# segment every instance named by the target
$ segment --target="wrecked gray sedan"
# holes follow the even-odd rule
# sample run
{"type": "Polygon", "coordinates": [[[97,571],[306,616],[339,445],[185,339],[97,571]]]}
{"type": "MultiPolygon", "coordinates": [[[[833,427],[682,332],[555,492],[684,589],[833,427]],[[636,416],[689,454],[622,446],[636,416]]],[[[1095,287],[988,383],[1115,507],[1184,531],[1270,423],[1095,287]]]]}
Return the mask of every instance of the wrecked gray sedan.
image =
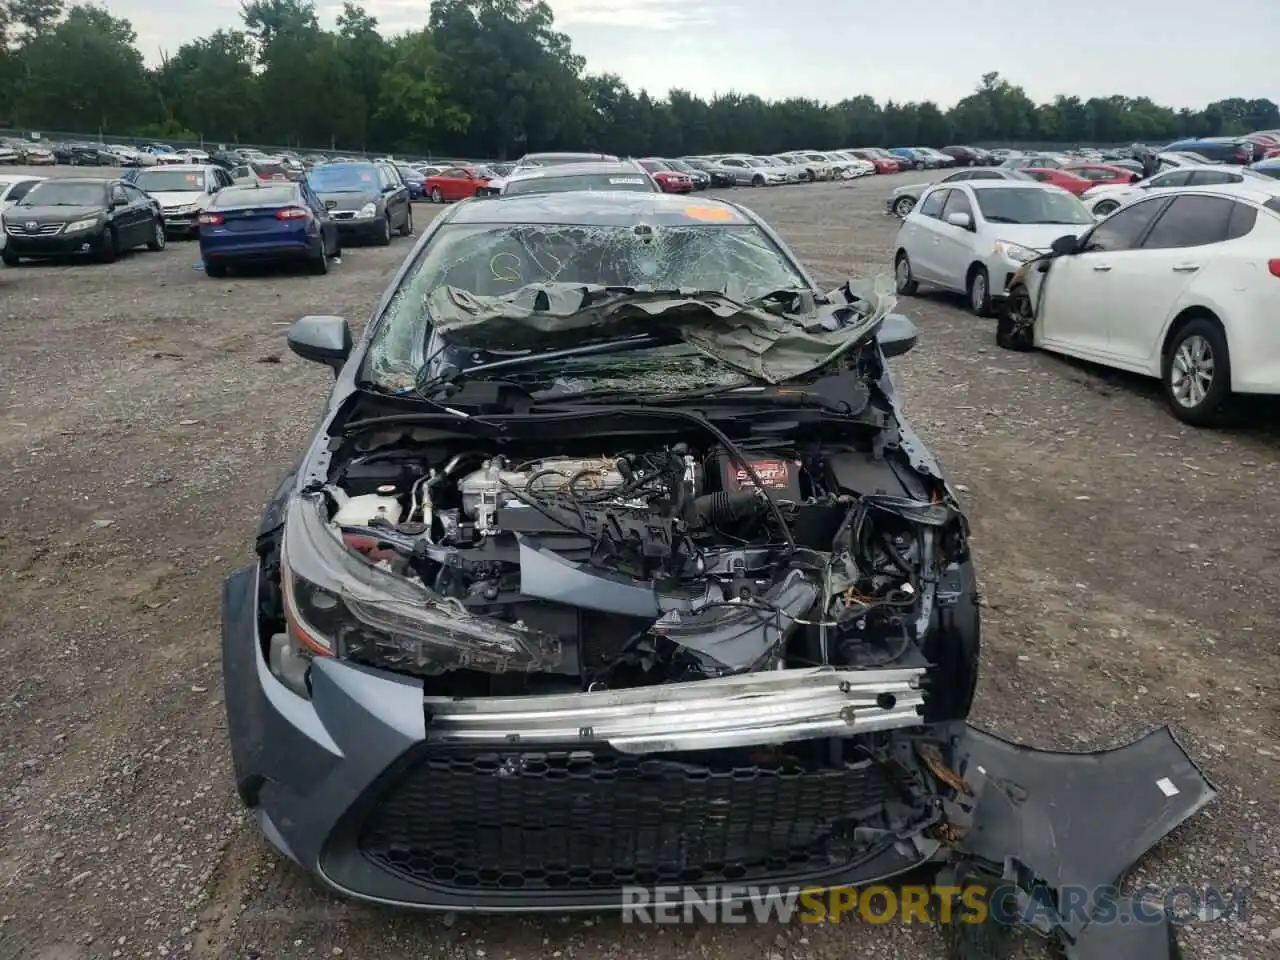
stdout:
{"type": "MultiPolygon", "coordinates": [[[[331,366],[338,376],[317,435],[267,507],[253,564],[229,579],[224,590],[224,669],[231,744],[239,792],[272,844],[343,894],[384,904],[446,910],[618,909],[627,888],[678,885],[828,887],[869,883],[932,861],[961,873],[965,884],[1007,880],[1031,897],[1036,887],[1110,883],[1153,842],[1212,797],[1212,789],[1166,732],[1107,756],[1038,754],[967,728],[979,657],[979,604],[966,520],[936,461],[902,415],[886,359],[913,346],[915,327],[897,314],[888,278],[821,291],[772,230],[741,206],[653,194],[592,192],[508,197],[458,204],[437,219],[397,274],[356,346],[342,318],[306,317],[289,334],[295,352],[331,366]]],[[[1084,949],[1094,928],[1066,917],[1050,932],[1084,949]]]]}

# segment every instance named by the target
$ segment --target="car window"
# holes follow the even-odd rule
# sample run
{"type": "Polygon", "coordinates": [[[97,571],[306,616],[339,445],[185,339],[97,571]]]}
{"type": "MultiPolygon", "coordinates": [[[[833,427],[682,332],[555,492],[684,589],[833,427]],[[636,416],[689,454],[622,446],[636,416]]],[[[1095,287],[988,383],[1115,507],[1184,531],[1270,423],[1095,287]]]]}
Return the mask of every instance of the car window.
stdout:
{"type": "Polygon", "coordinates": [[[968,171],[969,175],[966,179],[979,180],[1007,179],[996,171],[984,170],[977,171],[968,171]]]}
{"type": "Polygon", "coordinates": [[[1191,176],[1191,172],[1186,170],[1177,170],[1153,177],[1148,183],[1149,188],[1161,188],[1168,187],[1183,186],[1187,184],[1191,176]]]}
{"type": "Polygon", "coordinates": [[[149,202],[149,197],[139,189],[126,183],[123,188],[125,194],[131,202],[135,203],[142,202],[149,202]]]}
{"type": "Polygon", "coordinates": [[[939,218],[947,196],[951,191],[943,189],[932,191],[924,200],[919,207],[919,213],[923,216],[934,218],[939,218]]]}
{"type": "Polygon", "coordinates": [[[20,200],[40,181],[36,180],[28,180],[15,183],[5,196],[6,201],[14,202],[15,203],[20,200]]]}
{"type": "Polygon", "coordinates": [[[113,203],[123,200],[127,202],[128,198],[122,185],[118,184],[112,186],[111,191],[111,199],[113,203]]]}
{"type": "Polygon", "coordinates": [[[1230,183],[1239,183],[1243,181],[1243,177],[1224,171],[1213,171],[1204,170],[1193,172],[1188,183],[1192,186],[1200,186],[1230,183]]]}
{"type": "Polygon", "coordinates": [[[940,181],[945,183],[962,181],[972,179],[974,175],[973,171],[966,170],[951,174],[940,181]]]}
{"type": "Polygon", "coordinates": [[[465,170],[458,168],[448,168],[437,176],[446,178],[465,179],[467,175],[465,170]]]}
{"type": "Polygon", "coordinates": [[[1028,169],[1024,171],[1027,175],[1036,180],[1042,182],[1049,181],[1052,177],[1047,171],[1039,169],[1028,169]]]}
{"type": "Polygon", "coordinates": [[[1221,242],[1226,239],[1228,222],[1232,215],[1234,202],[1224,197],[1185,195],[1175,197],[1171,205],[1159,218],[1142,244],[1142,249],[1167,249],[1200,246],[1221,242]]]}
{"type": "Polygon", "coordinates": [[[1231,216],[1229,220],[1226,239],[1231,240],[1245,236],[1251,232],[1256,222],[1257,212],[1255,208],[1247,204],[1239,202],[1234,202],[1231,216]]]}
{"type": "Polygon", "coordinates": [[[972,205],[963,190],[956,189],[948,191],[948,196],[944,204],[941,215],[944,220],[951,214],[962,213],[969,215],[972,220],[973,214],[972,205]]]}
{"type": "Polygon", "coordinates": [[[232,177],[237,179],[246,177],[250,174],[247,166],[238,166],[232,169],[231,174],[232,177]]]}
{"type": "Polygon", "coordinates": [[[1167,197],[1139,202],[1120,210],[1094,228],[1088,235],[1084,243],[1085,252],[1108,252],[1128,250],[1135,247],[1145,230],[1170,201],[1167,197]]]}

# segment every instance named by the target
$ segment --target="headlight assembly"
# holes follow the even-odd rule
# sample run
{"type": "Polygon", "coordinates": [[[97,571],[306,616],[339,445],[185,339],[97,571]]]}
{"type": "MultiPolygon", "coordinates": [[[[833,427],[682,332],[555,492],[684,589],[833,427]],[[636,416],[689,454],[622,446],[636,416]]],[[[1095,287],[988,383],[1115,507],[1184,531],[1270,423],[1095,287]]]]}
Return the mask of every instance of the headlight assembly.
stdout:
{"type": "Polygon", "coordinates": [[[375,202],[370,202],[361,207],[357,214],[357,218],[366,219],[375,217],[377,213],[377,207],[375,202]]]}
{"type": "Polygon", "coordinates": [[[97,217],[93,217],[76,221],[69,224],[65,227],[65,232],[69,233],[93,229],[100,225],[101,219],[97,217]]]}
{"type": "Polygon", "coordinates": [[[314,656],[333,656],[417,674],[433,675],[456,669],[473,669],[494,672],[544,670],[562,659],[559,639],[500,621],[470,615],[457,599],[440,596],[420,582],[391,572],[386,566],[373,564],[341,540],[337,531],[322,515],[323,499],[314,495],[295,498],[289,506],[283,538],[281,573],[285,611],[289,632],[298,649],[314,656]]]}
{"type": "Polygon", "coordinates": [[[994,245],[998,253],[1011,260],[1022,263],[1038,258],[1041,255],[1034,250],[1018,244],[1002,240],[997,240],[994,245]]]}

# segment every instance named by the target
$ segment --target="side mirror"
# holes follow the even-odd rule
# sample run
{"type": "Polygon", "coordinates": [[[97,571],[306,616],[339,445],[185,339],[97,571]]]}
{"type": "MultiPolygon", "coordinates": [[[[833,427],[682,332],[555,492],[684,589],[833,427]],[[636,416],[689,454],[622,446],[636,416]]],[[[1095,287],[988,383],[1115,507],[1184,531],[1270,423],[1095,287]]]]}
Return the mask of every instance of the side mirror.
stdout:
{"type": "Polygon", "coordinates": [[[345,319],[337,316],[312,315],[303,317],[290,328],[287,337],[287,344],[293,352],[304,359],[324,364],[332,368],[336,375],[342,368],[351,353],[353,342],[350,329],[345,319]]]}
{"type": "Polygon", "coordinates": [[[963,212],[947,214],[946,222],[951,225],[967,230],[972,229],[973,223],[971,215],[963,212]]]}
{"type": "Polygon", "coordinates": [[[1064,235],[1054,240],[1051,246],[1051,252],[1057,256],[1066,256],[1076,254],[1079,250],[1079,240],[1077,236],[1073,235],[1064,235]]]}
{"type": "Polygon", "coordinates": [[[919,332],[917,326],[903,314],[891,313],[883,317],[877,335],[877,340],[883,355],[887,358],[894,358],[908,353],[917,345],[919,332]]]}

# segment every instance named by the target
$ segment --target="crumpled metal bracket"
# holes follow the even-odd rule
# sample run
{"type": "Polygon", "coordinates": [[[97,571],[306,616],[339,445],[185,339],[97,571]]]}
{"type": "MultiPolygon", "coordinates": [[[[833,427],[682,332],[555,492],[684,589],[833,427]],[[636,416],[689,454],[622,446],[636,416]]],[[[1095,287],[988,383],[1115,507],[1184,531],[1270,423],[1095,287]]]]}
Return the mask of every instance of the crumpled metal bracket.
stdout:
{"type": "MultiPolygon", "coordinates": [[[[1167,725],[1123,747],[1090,753],[1051,752],[1015,744],[967,725],[954,745],[952,765],[974,792],[952,803],[967,809],[967,824],[952,811],[952,821],[964,834],[954,846],[955,860],[950,868],[950,884],[962,887],[980,883],[1016,892],[1018,916],[1033,919],[1030,929],[1054,940],[1067,960],[1173,960],[1179,956],[1174,927],[1162,908],[1146,907],[1139,918],[1132,899],[1115,896],[1108,904],[1099,893],[1117,888],[1132,866],[1169,832],[1215,799],[1218,791],[1195,764],[1167,725]]],[[[990,926],[966,929],[963,923],[953,932],[952,957],[966,959],[989,955],[995,932],[990,926]]]]}

